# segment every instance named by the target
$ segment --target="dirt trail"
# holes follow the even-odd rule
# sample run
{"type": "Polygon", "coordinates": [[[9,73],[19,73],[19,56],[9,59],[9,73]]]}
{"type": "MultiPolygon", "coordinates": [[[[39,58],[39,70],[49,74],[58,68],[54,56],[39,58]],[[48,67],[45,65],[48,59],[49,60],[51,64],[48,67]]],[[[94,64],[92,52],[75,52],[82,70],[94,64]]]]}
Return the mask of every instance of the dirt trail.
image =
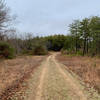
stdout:
{"type": "MultiPolygon", "coordinates": [[[[92,95],[87,91],[83,88],[86,88],[80,84],[80,80],[79,80],[70,73],[68,72],[70,71],[66,70],[64,65],[59,63],[55,58],[56,54],[55,53],[51,55],[46,59],[46,60],[42,62],[41,66],[39,66],[36,70],[35,68],[34,74],[32,74],[31,78],[28,82],[28,86],[29,88],[27,89],[23,99],[21,100],[100,100],[100,97],[95,93],[92,95]]],[[[16,100],[18,100],[17,98],[16,100]]]]}
{"type": "Polygon", "coordinates": [[[42,89],[43,86],[44,78],[47,71],[47,67],[46,66],[48,66],[49,56],[47,59],[47,64],[43,65],[46,67],[43,68],[42,73],[41,75],[39,84],[38,89],[35,100],[41,100],[42,94],[43,87],[42,89]]]}
{"type": "Polygon", "coordinates": [[[60,66],[55,59],[54,56],[52,57],[54,62],[56,66],[57,68],[58,66],[59,71],[63,76],[65,79],[68,85],[69,83],[72,89],[73,88],[75,92],[76,90],[77,95],[82,99],[80,100],[87,100],[86,94],[85,96],[84,94],[80,88],[79,88],[77,84],[75,84],[75,81],[73,77],[73,80],[71,76],[68,75],[70,74],[67,74],[62,70],[60,66]]]}

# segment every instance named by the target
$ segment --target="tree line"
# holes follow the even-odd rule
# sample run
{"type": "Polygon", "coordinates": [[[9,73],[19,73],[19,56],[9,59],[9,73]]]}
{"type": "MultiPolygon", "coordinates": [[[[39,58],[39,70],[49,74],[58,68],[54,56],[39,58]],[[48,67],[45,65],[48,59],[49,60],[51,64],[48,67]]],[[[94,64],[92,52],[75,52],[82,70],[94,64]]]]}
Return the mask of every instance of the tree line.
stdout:
{"type": "Polygon", "coordinates": [[[4,56],[4,57],[8,58],[12,58],[16,55],[24,54],[35,55],[44,55],[48,53],[48,51],[61,51],[64,53],[71,54],[88,55],[94,56],[96,55],[100,55],[100,17],[98,16],[94,16],[89,18],[85,18],[81,20],[74,20],[72,24],[69,25],[70,34],[66,35],[57,35],[41,37],[37,36],[38,37],[34,37],[32,33],[30,33],[24,34],[20,36],[16,30],[16,29],[11,28],[11,29],[8,28],[9,24],[9,22],[11,22],[13,18],[11,17],[9,13],[9,9],[4,2],[4,0],[0,0],[0,57],[4,56]]]}
{"type": "Polygon", "coordinates": [[[100,54],[100,17],[96,16],[95,16],[88,18],[84,18],[84,19],[80,21],[81,20],[76,20],[69,26],[70,28],[71,35],[75,41],[75,51],[77,52],[81,50],[83,55],[89,54],[94,56],[95,55],[100,54]]]}

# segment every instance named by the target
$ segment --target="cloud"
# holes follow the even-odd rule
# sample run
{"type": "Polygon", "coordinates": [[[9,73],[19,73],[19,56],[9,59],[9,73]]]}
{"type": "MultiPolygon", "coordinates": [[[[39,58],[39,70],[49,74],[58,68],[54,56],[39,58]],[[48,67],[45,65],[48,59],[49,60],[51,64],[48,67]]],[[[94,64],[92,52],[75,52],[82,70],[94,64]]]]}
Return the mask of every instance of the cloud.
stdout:
{"type": "Polygon", "coordinates": [[[41,34],[47,34],[45,35],[56,33],[64,33],[64,34],[68,33],[68,25],[75,19],[81,19],[85,17],[88,17],[92,15],[98,15],[100,10],[100,5],[99,7],[100,1],[98,0],[92,0],[94,1],[88,0],[5,0],[7,1],[7,5],[11,8],[13,14],[17,14],[18,18],[16,19],[21,22],[15,26],[21,31],[24,32],[31,32],[41,34]]]}

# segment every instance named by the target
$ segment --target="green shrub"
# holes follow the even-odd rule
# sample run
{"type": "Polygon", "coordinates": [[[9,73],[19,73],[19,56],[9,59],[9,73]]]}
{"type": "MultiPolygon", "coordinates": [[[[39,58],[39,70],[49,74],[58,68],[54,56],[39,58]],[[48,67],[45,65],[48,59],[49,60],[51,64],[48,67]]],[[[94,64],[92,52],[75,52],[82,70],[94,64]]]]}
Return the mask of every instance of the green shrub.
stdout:
{"type": "Polygon", "coordinates": [[[40,44],[36,45],[33,49],[33,54],[36,55],[46,55],[48,53],[46,47],[43,45],[40,44]]]}
{"type": "Polygon", "coordinates": [[[76,55],[79,56],[83,56],[83,52],[81,51],[77,51],[76,55]]]}
{"type": "Polygon", "coordinates": [[[15,51],[13,47],[9,44],[6,42],[0,42],[0,56],[10,59],[14,57],[15,51]]]}

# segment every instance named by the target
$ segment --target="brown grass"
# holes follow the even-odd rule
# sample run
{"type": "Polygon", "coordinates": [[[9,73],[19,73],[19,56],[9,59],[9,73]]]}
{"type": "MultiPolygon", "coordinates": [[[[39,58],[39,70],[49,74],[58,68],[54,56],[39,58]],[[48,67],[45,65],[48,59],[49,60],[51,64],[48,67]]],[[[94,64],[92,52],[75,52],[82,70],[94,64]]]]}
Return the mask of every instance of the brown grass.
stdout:
{"type": "Polygon", "coordinates": [[[97,90],[98,90],[99,94],[100,92],[100,59],[98,58],[84,57],[79,56],[75,56],[71,57],[72,56],[67,56],[59,54],[56,58],[62,63],[66,65],[69,69],[75,73],[80,77],[81,77],[83,81],[88,85],[86,86],[93,87],[97,90]]]}
{"type": "Polygon", "coordinates": [[[19,57],[15,59],[11,60],[6,60],[0,61],[0,100],[1,100],[2,97],[2,100],[8,100],[10,95],[12,95],[21,88],[21,84],[27,79],[28,79],[30,75],[34,69],[35,68],[39,65],[44,58],[43,56],[36,56],[32,57],[33,56],[29,57],[19,57]]]}

